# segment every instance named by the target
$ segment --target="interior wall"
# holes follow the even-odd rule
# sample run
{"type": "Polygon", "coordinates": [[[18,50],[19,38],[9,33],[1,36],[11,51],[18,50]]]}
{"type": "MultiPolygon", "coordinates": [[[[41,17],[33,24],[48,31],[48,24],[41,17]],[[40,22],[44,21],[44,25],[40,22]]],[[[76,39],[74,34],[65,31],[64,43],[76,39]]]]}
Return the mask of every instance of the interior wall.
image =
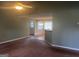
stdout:
{"type": "MultiPolygon", "coordinates": [[[[56,10],[58,11],[54,12],[53,17],[54,17],[53,21],[53,25],[52,38],[50,42],[50,44],[52,40],[52,44],[54,44],[66,47],[75,48],[79,49],[79,45],[78,47],[79,41],[79,8],[77,7],[78,8],[72,8],[66,9],[56,10]]],[[[51,33],[50,32],[50,34],[51,34],[51,33]]]]}
{"type": "Polygon", "coordinates": [[[29,21],[27,17],[25,16],[27,15],[23,16],[23,14],[18,14],[20,13],[15,12],[15,10],[9,10],[5,9],[7,10],[1,9],[0,10],[0,42],[2,42],[14,39],[18,38],[23,37],[25,36],[26,38],[29,34],[29,21]]]}

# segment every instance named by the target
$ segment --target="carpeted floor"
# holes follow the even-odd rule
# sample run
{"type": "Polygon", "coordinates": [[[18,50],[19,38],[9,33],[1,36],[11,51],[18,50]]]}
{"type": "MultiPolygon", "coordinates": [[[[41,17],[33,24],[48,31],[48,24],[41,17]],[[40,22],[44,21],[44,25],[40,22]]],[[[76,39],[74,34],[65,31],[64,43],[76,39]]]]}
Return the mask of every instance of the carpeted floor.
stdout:
{"type": "Polygon", "coordinates": [[[27,38],[23,39],[15,41],[9,43],[1,44],[0,47],[0,55],[4,56],[15,57],[71,57],[74,56],[72,57],[79,56],[78,54],[76,54],[64,51],[55,49],[50,47],[50,46],[46,44],[43,40],[39,40],[34,38],[27,38]]]}

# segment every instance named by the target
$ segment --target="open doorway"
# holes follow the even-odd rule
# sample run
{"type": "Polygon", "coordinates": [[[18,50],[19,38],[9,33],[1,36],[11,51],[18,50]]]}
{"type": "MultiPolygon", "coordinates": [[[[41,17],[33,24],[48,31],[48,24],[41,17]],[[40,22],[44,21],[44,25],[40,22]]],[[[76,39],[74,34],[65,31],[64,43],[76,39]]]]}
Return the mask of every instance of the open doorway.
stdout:
{"type": "Polygon", "coordinates": [[[35,37],[40,40],[44,40],[45,38],[45,32],[46,30],[51,31],[53,28],[52,24],[53,26],[52,20],[52,16],[40,16],[42,17],[37,17],[33,18],[31,22],[31,26],[32,28],[31,29],[31,33],[34,34],[35,37]]]}
{"type": "Polygon", "coordinates": [[[44,22],[40,20],[36,21],[35,32],[35,36],[38,38],[36,39],[44,40],[44,32],[45,34],[44,27],[44,22]]]}

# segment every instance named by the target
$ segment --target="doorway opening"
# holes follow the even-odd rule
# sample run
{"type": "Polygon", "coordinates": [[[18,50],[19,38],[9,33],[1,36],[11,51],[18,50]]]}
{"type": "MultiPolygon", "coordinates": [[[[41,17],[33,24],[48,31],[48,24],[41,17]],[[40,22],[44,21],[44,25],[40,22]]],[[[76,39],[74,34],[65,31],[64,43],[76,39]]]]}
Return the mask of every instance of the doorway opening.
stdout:
{"type": "Polygon", "coordinates": [[[33,18],[32,22],[31,20],[31,25],[32,29],[31,27],[31,33],[33,33],[36,38],[40,40],[45,40],[45,31],[51,31],[53,28],[52,16],[48,16],[42,17],[44,16],[40,17],[37,17],[33,18]]]}

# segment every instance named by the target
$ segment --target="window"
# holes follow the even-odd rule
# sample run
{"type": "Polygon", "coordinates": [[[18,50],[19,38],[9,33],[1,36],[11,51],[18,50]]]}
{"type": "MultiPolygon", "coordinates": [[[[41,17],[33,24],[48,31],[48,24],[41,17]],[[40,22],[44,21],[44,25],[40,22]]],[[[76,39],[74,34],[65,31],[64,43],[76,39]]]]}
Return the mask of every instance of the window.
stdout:
{"type": "Polygon", "coordinates": [[[43,24],[44,26],[43,22],[39,21],[38,24],[38,28],[39,30],[43,30],[43,24]]]}
{"type": "Polygon", "coordinates": [[[32,20],[30,23],[31,28],[35,27],[34,26],[34,22],[32,20]]]}
{"type": "Polygon", "coordinates": [[[45,24],[45,28],[44,26],[45,30],[53,30],[53,26],[52,21],[46,21],[45,24]]]}

